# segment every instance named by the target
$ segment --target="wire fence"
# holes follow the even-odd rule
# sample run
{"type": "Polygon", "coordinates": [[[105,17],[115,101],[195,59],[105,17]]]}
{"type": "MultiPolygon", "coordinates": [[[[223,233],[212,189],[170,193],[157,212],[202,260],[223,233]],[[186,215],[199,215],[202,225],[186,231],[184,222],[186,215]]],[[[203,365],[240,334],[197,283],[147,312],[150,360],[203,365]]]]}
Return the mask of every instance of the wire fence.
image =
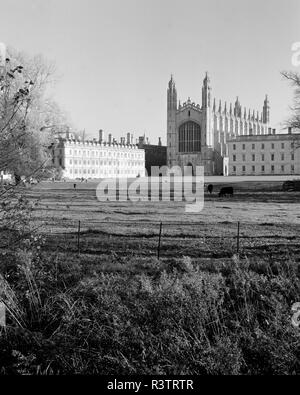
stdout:
{"type": "Polygon", "coordinates": [[[58,229],[46,232],[47,248],[51,250],[80,254],[89,254],[98,255],[114,253],[123,256],[135,255],[156,257],[160,259],[187,255],[192,257],[215,258],[230,257],[235,254],[244,254],[248,256],[265,255],[273,257],[284,254],[293,254],[300,255],[300,225],[264,224],[259,224],[235,222],[227,222],[211,224],[203,223],[190,223],[159,221],[106,221],[92,222],[78,221],[63,225],[58,229]]]}

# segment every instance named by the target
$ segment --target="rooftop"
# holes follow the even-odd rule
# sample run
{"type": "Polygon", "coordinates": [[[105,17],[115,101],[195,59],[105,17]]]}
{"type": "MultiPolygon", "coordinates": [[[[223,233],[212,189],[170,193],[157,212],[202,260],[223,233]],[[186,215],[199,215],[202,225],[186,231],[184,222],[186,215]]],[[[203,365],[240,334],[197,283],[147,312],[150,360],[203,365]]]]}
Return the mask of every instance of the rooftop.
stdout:
{"type": "Polygon", "coordinates": [[[300,141],[300,133],[286,133],[282,134],[276,133],[278,134],[274,134],[254,135],[250,135],[236,136],[227,140],[228,144],[230,142],[246,142],[250,141],[250,142],[254,141],[275,140],[292,140],[299,139],[300,141]]]}

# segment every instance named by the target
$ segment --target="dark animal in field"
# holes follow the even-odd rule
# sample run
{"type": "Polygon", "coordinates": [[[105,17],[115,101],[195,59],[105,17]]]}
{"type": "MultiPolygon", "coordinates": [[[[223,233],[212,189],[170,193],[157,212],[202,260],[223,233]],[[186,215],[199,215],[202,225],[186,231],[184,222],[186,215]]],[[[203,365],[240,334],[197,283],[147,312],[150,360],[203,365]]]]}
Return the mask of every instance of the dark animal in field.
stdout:
{"type": "Polygon", "coordinates": [[[207,192],[209,192],[211,194],[213,191],[213,185],[211,184],[210,183],[207,187],[207,192]]]}
{"type": "Polygon", "coordinates": [[[300,191],[300,180],[288,180],[290,181],[286,181],[283,183],[282,190],[286,192],[287,191],[300,191]]]}
{"type": "Polygon", "coordinates": [[[233,196],[234,190],[233,192],[233,187],[225,187],[221,188],[221,189],[219,193],[219,197],[227,196],[230,195],[228,196],[233,196]]]}

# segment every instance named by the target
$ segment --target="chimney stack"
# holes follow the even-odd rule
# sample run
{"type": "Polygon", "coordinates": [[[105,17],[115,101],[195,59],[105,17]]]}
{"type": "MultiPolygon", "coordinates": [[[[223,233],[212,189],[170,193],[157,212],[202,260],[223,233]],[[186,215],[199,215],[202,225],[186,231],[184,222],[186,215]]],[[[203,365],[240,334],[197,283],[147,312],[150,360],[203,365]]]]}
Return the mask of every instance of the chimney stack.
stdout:
{"type": "Polygon", "coordinates": [[[162,146],[161,137],[159,137],[158,146],[162,146]]]}
{"type": "Polygon", "coordinates": [[[127,133],[127,145],[131,144],[130,143],[131,137],[130,133],[127,133]]]}
{"type": "Polygon", "coordinates": [[[99,131],[99,143],[102,143],[103,141],[103,131],[101,128],[99,131]]]}
{"type": "Polygon", "coordinates": [[[276,133],[276,129],[271,130],[273,131],[273,135],[277,134],[276,133]]]}
{"type": "Polygon", "coordinates": [[[141,148],[144,144],[144,137],[142,136],[140,136],[138,142],[138,143],[141,148]]]}
{"type": "Polygon", "coordinates": [[[292,134],[292,127],[288,127],[288,134],[292,134]]]}
{"type": "Polygon", "coordinates": [[[112,136],[111,132],[108,136],[108,143],[111,144],[112,142],[112,136]]]}

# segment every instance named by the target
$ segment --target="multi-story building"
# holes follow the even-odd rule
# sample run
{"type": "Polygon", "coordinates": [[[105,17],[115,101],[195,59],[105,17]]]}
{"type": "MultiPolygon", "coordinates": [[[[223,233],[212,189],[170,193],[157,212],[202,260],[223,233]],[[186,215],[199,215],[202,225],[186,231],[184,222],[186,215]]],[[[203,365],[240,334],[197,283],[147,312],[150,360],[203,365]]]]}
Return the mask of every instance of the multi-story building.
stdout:
{"type": "Polygon", "coordinates": [[[269,129],[269,135],[260,135],[238,136],[227,141],[228,151],[228,170],[225,175],[235,176],[248,175],[287,175],[300,174],[300,133],[291,133],[290,129],[288,134],[276,134],[274,129],[269,129]]]}
{"type": "Polygon", "coordinates": [[[196,104],[189,99],[183,105],[177,102],[177,92],[173,78],[169,82],[167,94],[167,164],[169,167],[176,166],[192,166],[193,170],[197,166],[204,166],[204,171],[206,175],[219,175],[224,173],[224,160],[227,150],[227,141],[234,136],[240,136],[249,135],[251,130],[254,135],[263,135],[268,133],[268,127],[270,120],[270,107],[268,97],[266,96],[261,113],[244,109],[244,111],[237,97],[234,107],[230,104],[229,109],[226,102],[223,108],[220,100],[218,107],[215,100],[212,100],[212,91],[208,75],[206,74],[202,88],[202,105],[196,104]]]}
{"type": "Polygon", "coordinates": [[[148,138],[146,140],[145,136],[140,136],[139,138],[139,142],[138,144],[140,149],[143,149],[145,152],[145,166],[147,173],[148,176],[151,176],[151,168],[153,167],[157,167],[161,168],[167,164],[167,147],[162,145],[160,136],[159,138],[158,145],[150,144],[148,138]]]}
{"type": "Polygon", "coordinates": [[[123,137],[119,143],[109,135],[108,141],[103,141],[103,131],[99,130],[99,140],[94,139],[89,141],[84,141],[77,139],[70,133],[66,134],[65,138],[60,137],[52,149],[53,159],[53,163],[57,169],[61,169],[61,178],[74,179],[80,178],[88,179],[126,177],[136,177],[145,175],[145,150],[139,149],[137,144],[133,144],[133,138],[128,132],[127,137],[127,142],[123,137]]]}

